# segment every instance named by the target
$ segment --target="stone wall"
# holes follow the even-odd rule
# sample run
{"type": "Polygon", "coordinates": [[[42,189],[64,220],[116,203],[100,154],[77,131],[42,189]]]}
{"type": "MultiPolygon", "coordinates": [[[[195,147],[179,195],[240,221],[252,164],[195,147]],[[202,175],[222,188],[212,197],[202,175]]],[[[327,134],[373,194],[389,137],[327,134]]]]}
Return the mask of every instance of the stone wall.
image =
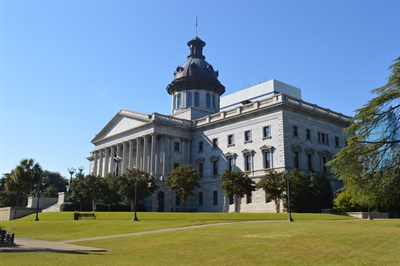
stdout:
{"type": "Polygon", "coordinates": [[[32,208],[18,208],[10,207],[6,207],[4,208],[0,208],[0,221],[7,221],[19,218],[30,214],[35,213],[36,209],[32,208]]]}

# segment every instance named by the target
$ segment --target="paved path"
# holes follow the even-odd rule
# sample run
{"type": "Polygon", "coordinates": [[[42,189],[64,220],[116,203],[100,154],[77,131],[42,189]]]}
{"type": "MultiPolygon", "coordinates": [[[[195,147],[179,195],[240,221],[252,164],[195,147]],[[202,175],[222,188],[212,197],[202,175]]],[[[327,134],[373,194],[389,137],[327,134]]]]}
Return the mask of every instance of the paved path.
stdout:
{"type": "MultiPolygon", "coordinates": [[[[217,223],[207,224],[188,226],[184,227],[172,228],[161,229],[149,231],[144,231],[140,232],[130,233],[114,235],[103,236],[90,238],[85,238],[73,240],[71,240],[61,241],[64,243],[74,243],[83,241],[87,241],[98,240],[115,238],[126,237],[141,235],[168,232],[186,230],[190,229],[207,227],[216,226],[227,225],[232,224],[251,223],[270,222],[274,222],[274,220],[262,220],[258,221],[253,221],[235,222],[231,222],[217,223]]],[[[281,220],[276,220],[279,221],[281,220]]]]}
{"type": "Polygon", "coordinates": [[[14,238],[15,245],[6,247],[0,247],[0,254],[3,252],[62,252],[81,253],[86,252],[84,253],[91,252],[103,252],[107,249],[93,248],[95,247],[80,246],[72,244],[61,242],[57,242],[41,240],[26,238],[14,238]]]}
{"type": "Polygon", "coordinates": [[[15,244],[17,245],[6,247],[0,247],[0,254],[3,252],[67,252],[76,253],[99,252],[103,252],[108,250],[104,249],[70,244],[78,242],[98,240],[116,238],[127,237],[141,235],[176,231],[215,226],[219,226],[231,224],[249,223],[270,222],[275,222],[273,221],[246,221],[244,222],[234,222],[218,223],[198,225],[184,227],[160,229],[156,230],[123,234],[104,236],[71,240],[61,241],[57,242],[41,240],[26,238],[15,238],[15,244]]]}

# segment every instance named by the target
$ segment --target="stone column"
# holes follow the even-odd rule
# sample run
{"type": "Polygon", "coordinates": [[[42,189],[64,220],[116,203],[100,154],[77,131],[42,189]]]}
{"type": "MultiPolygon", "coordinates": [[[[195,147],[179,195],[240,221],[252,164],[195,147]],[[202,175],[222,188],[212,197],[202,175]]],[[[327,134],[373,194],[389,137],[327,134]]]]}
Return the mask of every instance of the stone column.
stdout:
{"type": "Polygon", "coordinates": [[[108,175],[109,171],[109,162],[110,148],[106,147],[105,150],[104,168],[104,176],[108,175]]]}
{"type": "Polygon", "coordinates": [[[99,150],[99,169],[98,174],[99,176],[103,176],[103,154],[104,150],[102,149],[103,150],[99,150]]]}
{"type": "Polygon", "coordinates": [[[125,173],[126,171],[128,160],[129,159],[126,150],[127,152],[127,142],[123,142],[122,145],[121,159],[122,158],[120,165],[121,165],[121,175],[125,173]]]}
{"type": "Polygon", "coordinates": [[[155,150],[156,140],[156,136],[154,133],[150,135],[151,137],[151,143],[150,160],[150,171],[149,171],[151,175],[154,175],[156,162],[155,159],[155,150]]]}
{"type": "Polygon", "coordinates": [[[114,175],[115,173],[115,164],[114,160],[115,152],[115,146],[113,146],[111,147],[110,162],[110,173],[114,175]]]}
{"type": "Polygon", "coordinates": [[[142,169],[141,161],[142,153],[142,149],[141,140],[142,139],[138,138],[136,140],[136,168],[140,170],[142,169]]]}
{"type": "Polygon", "coordinates": [[[167,175],[169,172],[171,168],[171,150],[172,152],[171,145],[171,136],[165,136],[165,167],[165,174],[167,175]]]}
{"type": "Polygon", "coordinates": [[[128,169],[132,170],[131,169],[133,168],[133,141],[135,140],[130,140],[129,143],[128,159],[128,167],[127,165],[128,169]]]}
{"type": "Polygon", "coordinates": [[[94,151],[93,154],[94,160],[94,164],[92,173],[93,175],[97,175],[97,169],[98,165],[97,158],[97,151],[94,151]]]}
{"type": "Polygon", "coordinates": [[[143,152],[143,171],[148,172],[148,136],[146,135],[145,137],[144,135],[143,152]]]}

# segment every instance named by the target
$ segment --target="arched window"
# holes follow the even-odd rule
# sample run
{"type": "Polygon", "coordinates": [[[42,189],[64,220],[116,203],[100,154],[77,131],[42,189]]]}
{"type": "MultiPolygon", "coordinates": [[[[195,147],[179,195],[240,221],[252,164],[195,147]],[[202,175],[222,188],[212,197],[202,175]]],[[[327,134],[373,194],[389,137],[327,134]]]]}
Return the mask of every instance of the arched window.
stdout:
{"type": "Polygon", "coordinates": [[[207,93],[206,96],[206,108],[211,108],[211,98],[210,93],[207,93]]]}
{"type": "Polygon", "coordinates": [[[192,92],[188,92],[187,95],[187,102],[186,100],[187,104],[187,107],[191,107],[192,105],[192,92]]]}
{"type": "Polygon", "coordinates": [[[195,107],[199,107],[200,105],[199,92],[195,92],[194,95],[194,105],[195,107]]]}
{"type": "Polygon", "coordinates": [[[181,93],[178,93],[177,96],[177,109],[183,108],[182,107],[182,97],[181,93]]]}

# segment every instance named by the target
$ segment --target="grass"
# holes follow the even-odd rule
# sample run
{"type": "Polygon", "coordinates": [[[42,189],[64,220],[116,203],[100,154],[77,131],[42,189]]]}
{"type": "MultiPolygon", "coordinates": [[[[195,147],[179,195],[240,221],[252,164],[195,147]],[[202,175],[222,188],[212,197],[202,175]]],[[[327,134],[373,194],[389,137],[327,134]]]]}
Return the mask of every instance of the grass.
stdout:
{"type": "Polygon", "coordinates": [[[72,221],[72,213],[41,214],[39,222],[34,222],[34,216],[2,223],[0,225],[8,230],[12,227],[18,237],[33,237],[33,231],[38,231],[42,237],[35,238],[62,240],[104,235],[104,230],[111,234],[143,231],[163,228],[188,226],[196,224],[264,220],[270,220],[265,222],[227,224],[179,231],[119,238],[80,242],[75,244],[104,248],[109,251],[102,253],[60,253],[54,252],[6,253],[0,254],[2,263],[16,265],[67,265],[71,264],[90,265],[163,265],[167,264],[174,265],[400,265],[400,220],[375,220],[371,221],[354,219],[343,216],[304,214],[294,214],[295,223],[287,223],[287,214],[234,214],[196,213],[192,214],[182,213],[139,213],[140,222],[131,222],[132,213],[97,213],[97,220],[88,220],[72,221]]]}

